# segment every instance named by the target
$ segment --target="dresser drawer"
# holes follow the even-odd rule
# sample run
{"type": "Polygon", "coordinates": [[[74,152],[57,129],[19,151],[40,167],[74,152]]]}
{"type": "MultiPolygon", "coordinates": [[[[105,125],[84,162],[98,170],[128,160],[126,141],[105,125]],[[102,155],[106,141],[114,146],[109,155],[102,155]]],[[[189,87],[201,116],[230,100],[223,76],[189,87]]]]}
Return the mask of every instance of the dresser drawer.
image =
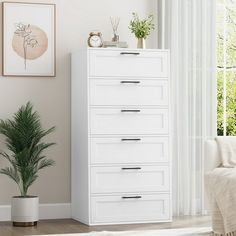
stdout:
{"type": "Polygon", "coordinates": [[[136,194],[134,195],[106,196],[95,196],[91,198],[92,219],[92,223],[109,223],[136,222],[155,221],[170,220],[170,198],[169,194],[148,195],[136,194]],[[124,197],[131,197],[129,198],[122,198],[124,197]]]}
{"type": "Polygon", "coordinates": [[[123,135],[148,134],[152,135],[153,134],[168,134],[168,109],[148,109],[144,108],[140,109],[139,108],[135,109],[125,108],[91,108],[90,118],[91,134],[118,134],[123,135]]]}
{"type": "Polygon", "coordinates": [[[93,105],[164,105],[168,105],[168,80],[130,80],[126,79],[122,80],[90,79],[90,104],[93,105]]]}
{"type": "Polygon", "coordinates": [[[128,77],[126,76],[135,77],[149,77],[153,78],[160,77],[168,77],[168,52],[157,52],[137,50],[91,50],[89,54],[89,73],[90,77],[107,77],[128,77]]]}
{"type": "Polygon", "coordinates": [[[169,191],[169,181],[170,183],[169,174],[169,166],[151,166],[131,165],[133,166],[127,165],[121,165],[123,166],[103,167],[91,167],[91,193],[107,193],[130,192],[135,192],[139,191],[143,192],[147,191],[151,192],[160,191],[169,191]]]}
{"type": "Polygon", "coordinates": [[[129,137],[107,138],[91,138],[90,143],[91,141],[91,150],[90,148],[91,162],[92,164],[121,163],[165,163],[169,162],[169,141],[168,137],[141,137],[135,136],[137,137],[129,137]]]}

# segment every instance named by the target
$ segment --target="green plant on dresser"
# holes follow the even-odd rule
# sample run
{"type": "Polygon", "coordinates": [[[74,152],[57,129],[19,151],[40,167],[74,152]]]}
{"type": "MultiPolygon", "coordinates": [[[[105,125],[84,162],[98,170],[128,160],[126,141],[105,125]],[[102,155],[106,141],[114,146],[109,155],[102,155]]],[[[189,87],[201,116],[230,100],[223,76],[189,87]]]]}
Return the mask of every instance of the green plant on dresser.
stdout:
{"type": "Polygon", "coordinates": [[[135,36],[138,40],[137,48],[145,48],[145,40],[147,37],[155,27],[153,22],[154,20],[154,16],[150,14],[146,19],[141,20],[138,15],[138,14],[133,12],[132,15],[133,15],[133,19],[130,22],[129,30],[130,28],[131,30],[131,32],[135,34],[135,36]]]}

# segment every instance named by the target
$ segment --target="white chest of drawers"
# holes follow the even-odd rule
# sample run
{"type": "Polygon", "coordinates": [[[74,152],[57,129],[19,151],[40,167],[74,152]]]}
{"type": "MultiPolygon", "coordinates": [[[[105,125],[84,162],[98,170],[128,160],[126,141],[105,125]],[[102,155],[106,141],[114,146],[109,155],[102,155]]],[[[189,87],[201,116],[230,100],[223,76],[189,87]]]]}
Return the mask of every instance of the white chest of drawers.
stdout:
{"type": "Polygon", "coordinates": [[[169,50],[94,49],[83,49],[72,55],[72,80],[71,84],[72,96],[72,123],[71,127],[72,155],[71,165],[72,175],[72,217],[88,225],[163,222],[171,221],[172,217],[171,196],[171,178],[170,135],[169,76],[169,50]]]}

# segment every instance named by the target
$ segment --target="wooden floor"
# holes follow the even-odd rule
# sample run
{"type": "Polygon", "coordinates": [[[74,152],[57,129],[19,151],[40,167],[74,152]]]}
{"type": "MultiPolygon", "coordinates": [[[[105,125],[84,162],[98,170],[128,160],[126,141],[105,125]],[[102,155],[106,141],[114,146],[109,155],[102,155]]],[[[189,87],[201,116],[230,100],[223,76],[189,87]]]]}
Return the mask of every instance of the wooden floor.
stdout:
{"type": "Polygon", "coordinates": [[[38,222],[38,226],[34,227],[25,227],[27,228],[19,227],[13,227],[10,222],[0,222],[0,236],[18,236],[29,235],[52,234],[75,233],[81,233],[93,231],[104,231],[102,230],[111,231],[136,230],[142,230],[165,229],[173,228],[194,227],[206,227],[210,226],[210,216],[198,216],[196,217],[179,217],[174,219],[172,223],[148,224],[119,225],[101,226],[96,226],[90,227],[80,223],[71,219],[57,220],[46,220],[38,222]]]}

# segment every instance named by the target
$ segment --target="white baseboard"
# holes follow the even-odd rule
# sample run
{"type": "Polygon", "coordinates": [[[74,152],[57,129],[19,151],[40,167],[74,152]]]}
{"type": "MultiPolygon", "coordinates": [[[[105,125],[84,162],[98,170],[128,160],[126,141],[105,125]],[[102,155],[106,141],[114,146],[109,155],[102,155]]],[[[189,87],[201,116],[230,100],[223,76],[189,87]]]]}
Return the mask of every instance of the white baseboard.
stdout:
{"type": "MultiPolygon", "coordinates": [[[[59,203],[57,204],[40,204],[39,207],[39,219],[62,219],[71,218],[71,203],[59,203]]],[[[0,205],[0,221],[10,221],[11,219],[11,206],[9,205],[0,205]]]]}

